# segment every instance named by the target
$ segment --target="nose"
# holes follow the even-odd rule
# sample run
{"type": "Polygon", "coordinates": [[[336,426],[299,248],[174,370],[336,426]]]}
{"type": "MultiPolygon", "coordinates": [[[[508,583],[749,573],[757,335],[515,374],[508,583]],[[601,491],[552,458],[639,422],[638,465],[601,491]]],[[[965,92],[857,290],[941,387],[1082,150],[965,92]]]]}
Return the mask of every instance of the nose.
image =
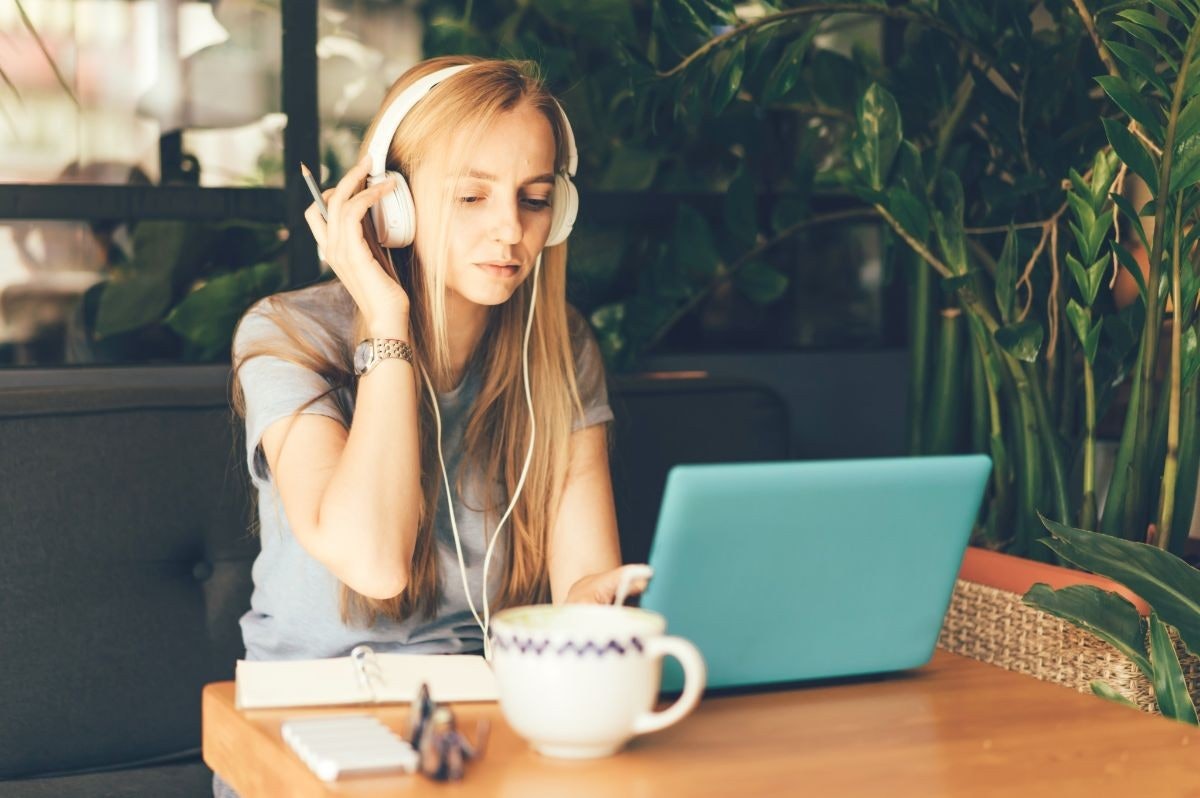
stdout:
{"type": "Polygon", "coordinates": [[[519,243],[522,239],[523,233],[518,202],[514,199],[509,201],[499,201],[493,204],[492,232],[493,239],[498,242],[511,245],[519,243]]]}

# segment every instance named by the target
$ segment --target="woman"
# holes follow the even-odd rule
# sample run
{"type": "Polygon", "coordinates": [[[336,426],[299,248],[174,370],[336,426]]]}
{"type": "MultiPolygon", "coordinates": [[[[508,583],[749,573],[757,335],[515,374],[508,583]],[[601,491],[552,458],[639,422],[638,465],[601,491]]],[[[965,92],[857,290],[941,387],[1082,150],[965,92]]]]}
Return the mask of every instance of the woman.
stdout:
{"type": "Polygon", "coordinates": [[[444,56],[421,63],[396,80],[364,139],[363,153],[377,137],[388,169],[406,178],[416,211],[413,244],[402,248],[380,248],[367,212],[396,189],[397,181],[379,174],[363,189],[371,165],[369,154],[326,194],[328,221],[312,206],[305,217],[337,280],[269,298],[248,311],[234,338],[234,406],[246,423],[248,463],[257,493],[262,552],[255,563],[252,608],[241,620],[248,659],[286,659],[344,656],[357,644],[406,653],[455,653],[481,650],[490,609],[539,601],[611,603],[623,576],[607,457],[606,421],[611,420],[598,348],[584,320],[565,303],[565,245],[546,245],[561,206],[573,146],[568,121],[526,63],[444,56]],[[407,88],[441,72],[435,85],[414,98],[407,88]],[[391,136],[398,99],[412,104],[391,136]]]}

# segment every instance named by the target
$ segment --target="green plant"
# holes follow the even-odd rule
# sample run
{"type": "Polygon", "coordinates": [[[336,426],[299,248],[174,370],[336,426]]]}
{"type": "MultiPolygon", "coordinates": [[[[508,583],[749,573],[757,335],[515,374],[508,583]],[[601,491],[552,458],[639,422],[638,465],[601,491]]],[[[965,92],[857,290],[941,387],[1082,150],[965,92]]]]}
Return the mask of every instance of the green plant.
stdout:
{"type": "Polygon", "coordinates": [[[208,223],[144,220],[133,226],[130,255],[119,253],[105,280],[90,290],[83,299],[83,321],[96,359],[142,359],[155,356],[196,361],[218,361],[228,356],[233,331],[242,313],[256,300],[286,287],[285,240],[277,226],[243,222],[208,223]]]}
{"type": "MultiPolygon", "coordinates": [[[[1076,529],[1042,518],[1052,537],[1042,541],[1062,558],[1078,566],[1113,579],[1131,589],[1153,608],[1148,619],[1141,617],[1131,602],[1116,593],[1085,584],[1054,590],[1043,584],[1036,585],[1025,595],[1024,603],[1067,620],[1111,645],[1133,662],[1151,683],[1162,715],[1195,725],[1200,725],[1171,633],[1173,629],[1187,652],[1200,653],[1200,572],[1171,554],[1150,545],[1126,541],[1108,535],[1076,529]]],[[[1123,703],[1131,703],[1105,682],[1094,682],[1091,689],[1098,695],[1123,703]]]]}
{"type": "Polygon", "coordinates": [[[671,225],[631,225],[617,237],[573,242],[585,276],[611,276],[590,316],[613,366],[622,367],[661,341],[671,327],[733,285],[770,309],[795,275],[780,246],[850,218],[875,220],[887,235],[889,274],[908,280],[912,378],[911,452],[988,451],[996,464],[978,539],[1029,558],[1050,558],[1037,513],[1181,552],[1190,526],[1200,455],[1196,426],[1200,342],[1197,338],[1195,258],[1200,142],[1197,0],[1153,0],[1145,7],[1122,2],[1002,0],[757,3],[758,14],[742,16],[725,0],[605,1],[577,8],[552,0],[491,4],[428,3],[430,52],[464,51],[537,58],[560,91],[581,140],[584,188],[645,190],[676,199],[680,190],[717,192],[709,208],[682,197],[671,225]],[[1097,480],[1097,431],[1102,419],[1124,413],[1113,478],[1103,494],[1097,480]],[[1120,264],[1140,280],[1130,240],[1143,244],[1150,264],[1139,300],[1118,308],[1108,287],[1120,264]],[[877,20],[890,49],[835,42],[829,32],[862,19],[877,20]],[[1172,346],[1158,347],[1167,297],[1173,297],[1172,346]],[[1149,186],[1150,202],[1134,208],[1125,186],[1137,179],[1149,186]],[[812,210],[829,197],[858,200],[835,214],[812,210]]]}

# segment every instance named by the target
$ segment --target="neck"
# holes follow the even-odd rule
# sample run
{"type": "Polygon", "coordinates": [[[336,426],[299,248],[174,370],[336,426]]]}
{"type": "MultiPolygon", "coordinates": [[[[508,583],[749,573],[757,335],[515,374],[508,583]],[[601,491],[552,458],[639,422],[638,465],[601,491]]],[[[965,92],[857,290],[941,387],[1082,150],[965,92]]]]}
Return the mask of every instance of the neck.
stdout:
{"type": "Polygon", "coordinates": [[[476,349],[487,325],[490,308],[471,302],[452,292],[447,292],[446,310],[451,366],[451,388],[457,387],[463,379],[467,365],[476,349]]]}

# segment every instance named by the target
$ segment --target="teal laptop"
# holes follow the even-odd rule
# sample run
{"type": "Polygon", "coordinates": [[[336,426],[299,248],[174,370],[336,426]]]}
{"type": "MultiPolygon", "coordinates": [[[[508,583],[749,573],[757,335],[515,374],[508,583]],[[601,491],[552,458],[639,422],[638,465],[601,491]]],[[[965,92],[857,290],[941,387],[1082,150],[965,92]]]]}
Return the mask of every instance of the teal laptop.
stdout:
{"type": "MultiPolygon", "coordinates": [[[[708,668],[708,687],[719,688],[871,674],[914,668],[930,661],[992,466],[985,454],[860,460],[680,465],[669,472],[649,561],[655,572],[640,604],[667,617],[668,633],[689,639],[700,648],[708,668]]],[[[664,669],[663,690],[679,690],[682,675],[670,660],[664,669]]]]}

